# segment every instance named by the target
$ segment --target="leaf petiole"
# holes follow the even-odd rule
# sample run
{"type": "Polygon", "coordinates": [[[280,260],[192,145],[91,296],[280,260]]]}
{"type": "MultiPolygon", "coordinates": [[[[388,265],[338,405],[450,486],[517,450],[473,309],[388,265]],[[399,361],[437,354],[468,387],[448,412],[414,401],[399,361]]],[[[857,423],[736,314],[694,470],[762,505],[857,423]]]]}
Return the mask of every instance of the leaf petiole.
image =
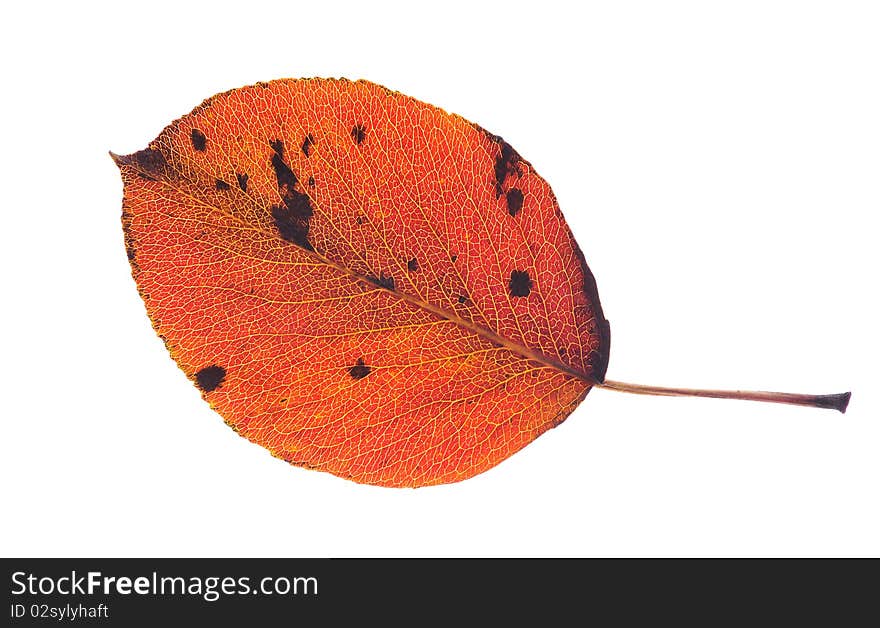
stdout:
{"type": "Polygon", "coordinates": [[[640,385],[610,380],[606,380],[602,383],[595,383],[594,386],[618,391],[645,395],[699,397],[746,400],[833,409],[845,414],[852,392],[821,395],[797,394],[791,393],[759,391],[721,390],[663,387],[640,385]]]}

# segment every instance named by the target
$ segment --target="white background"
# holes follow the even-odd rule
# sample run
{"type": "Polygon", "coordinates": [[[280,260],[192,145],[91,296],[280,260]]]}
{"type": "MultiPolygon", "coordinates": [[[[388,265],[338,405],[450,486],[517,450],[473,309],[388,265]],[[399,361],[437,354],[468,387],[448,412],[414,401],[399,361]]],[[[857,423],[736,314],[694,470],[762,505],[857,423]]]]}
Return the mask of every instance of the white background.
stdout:
{"type": "Polygon", "coordinates": [[[10,4],[4,11],[0,45],[2,56],[2,243],[2,398],[0,555],[435,556],[483,555],[622,556],[880,555],[880,405],[878,401],[877,213],[880,208],[880,22],[875,2],[761,2],[476,3],[216,3],[10,4]],[[289,466],[229,431],[172,361],[151,329],[129,273],[119,221],[122,185],[107,152],[129,153],[144,147],[165,125],[217,92],[262,80],[304,76],[366,78],[452,111],[504,136],[549,180],[597,278],[613,339],[608,378],[649,384],[823,392],[854,391],[849,413],[730,401],[652,398],[595,389],[565,423],[496,468],[464,483],[412,491],[369,487],[289,466]]]}

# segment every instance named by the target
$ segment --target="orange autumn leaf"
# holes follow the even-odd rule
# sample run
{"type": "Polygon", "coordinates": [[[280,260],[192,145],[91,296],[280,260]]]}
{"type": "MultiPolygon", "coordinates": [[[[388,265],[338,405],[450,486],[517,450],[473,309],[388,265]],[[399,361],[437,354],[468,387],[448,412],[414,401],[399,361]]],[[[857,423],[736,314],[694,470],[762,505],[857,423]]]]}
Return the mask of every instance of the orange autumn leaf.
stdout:
{"type": "Polygon", "coordinates": [[[288,462],[365,483],[389,486],[419,486],[459,481],[489,469],[565,419],[606,372],[610,338],[592,276],[549,187],[526,160],[499,137],[458,116],[366,81],[306,79],[274,81],[218,94],[166,128],[143,152],[114,157],[124,180],[123,225],[132,272],[154,326],[178,364],[233,429],[288,462]]]}
{"type": "Polygon", "coordinates": [[[606,380],[610,335],[592,276],[547,184],[507,142],[458,116],[365,81],[306,79],[263,83],[217,95],[165,129],[146,149],[127,156],[113,155],[125,184],[122,221],[131,269],[152,321],[176,361],[233,429],[292,464],[326,471],[355,481],[388,486],[418,486],[463,480],[494,466],[567,417],[593,386],[640,394],[741,399],[846,410],[851,394],[811,395],[776,392],[658,387],[606,380]]]}

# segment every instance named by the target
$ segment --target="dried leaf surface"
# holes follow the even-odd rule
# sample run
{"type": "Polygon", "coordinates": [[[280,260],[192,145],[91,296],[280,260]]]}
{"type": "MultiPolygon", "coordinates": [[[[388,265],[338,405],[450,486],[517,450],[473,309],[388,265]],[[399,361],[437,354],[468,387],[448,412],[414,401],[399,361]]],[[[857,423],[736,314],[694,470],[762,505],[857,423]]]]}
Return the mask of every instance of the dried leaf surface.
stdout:
{"type": "Polygon", "coordinates": [[[133,274],[152,322],[178,364],[233,429],[293,464],[325,471],[360,482],[390,486],[419,486],[463,480],[494,466],[564,419],[605,373],[610,338],[592,276],[547,184],[507,142],[456,115],[366,81],[307,79],[273,81],[217,95],[165,129],[145,150],[116,159],[124,181],[123,226],[133,274]]]}

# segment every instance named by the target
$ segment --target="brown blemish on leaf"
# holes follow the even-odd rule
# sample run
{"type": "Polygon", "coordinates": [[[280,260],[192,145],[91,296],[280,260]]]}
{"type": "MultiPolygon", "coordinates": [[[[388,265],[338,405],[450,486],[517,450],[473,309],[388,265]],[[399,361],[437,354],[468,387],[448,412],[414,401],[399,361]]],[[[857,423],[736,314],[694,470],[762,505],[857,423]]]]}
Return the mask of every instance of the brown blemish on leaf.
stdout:
{"type": "Polygon", "coordinates": [[[207,140],[206,136],[199,130],[194,128],[191,132],[191,140],[193,147],[196,151],[203,152],[206,150],[206,146],[207,140]]]}
{"type": "Polygon", "coordinates": [[[359,358],[355,366],[350,367],[348,370],[350,375],[353,379],[358,380],[362,379],[368,375],[371,371],[370,367],[365,365],[363,358],[359,358]]]}
{"type": "Polygon", "coordinates": [[[372,275],[367,275],[365,278],[372,283],[377,286],[393,291],[395,288],[395,281],[392,275],[386,275],[383,271],[378,278],[372,275]]]}
{"type": "Polygon", "coordinates": [[[496,198],[500,197],[503,192],[503,184],[509,175],[514,174],[518,176],[522,176],[522,169],[520,165],[522,158],[502,137],[491,133],[478,125],[473,125],[480,131],[491,141],[498,146],[498,153],[495,158],[494,167],[494,171],[496,198]]]}
{"type": "Polygon", "coordinates": [[[301,150],[306,157],[309,157],[312,145],[314,144],[314,136],[310,133],[305,137],[301,146],[301,150]]]}
{"type": "Polygon", "coordinates": [[[125,250],[134,274],[137,274],[139,267],[135,259],[136,255],[135,243],[130,228],[131,220],[131,216],[126,210],[124,205],[121,217],[123,229],[125,250]]]}
{"type": "Polygon", "coordinates": [[[284,145],[282,140],[275,140],[270,143],[273,153],[270,159],[276,178],[283,205],[271,206],[271,213],[280,237],[313,252],[313,247],[307,238],[309,231],[309,220],[313,214],[313,210],[310,198],[305,194],[294,189],[298,181],[296,175],[284,160],[284,145]]]}
{"type": "Polygon", "coordinates": [[[500,196],[502,192],[502,186],[506,178],[511,174],[522,175],[519,163],[521,159],[518,153],[506,142],[500,139],[500,152],[495,161],[496,197],[500,196]]]}
{"type": "Polygon", "coordinates": [[[292,190],[297,182],[297,178],[289,166],[284,160],[284,145],[282,140],[275,140],[270,143],[273,151],[270,161],[276,176],[277,184],[283,195],[288,190],[292,190]]]}
{"type": "Polygon", "coordinates": [[[522,208],[524,199],[522,191],[518,188],[511,188],[507,193],[506,197],[508,212],[511,216],[515,217],[522,208]]]}
{"type": "Polygon", "coordinates": [[[366,134],[366,128],[362,125],[358,124],[353,127],[351,131],[351,135],[355,142],[359,145],[364,141],[366,134]]]}
{"type": "Polygon", "coordinates": [[[217,365],[213,365],[200,369],[195,375],[197,386],[205,392],[212,392],[220,386],[225,378],[227,372],[224,368],[217,365]]]}
{"type": "Polygon", "coordinates": [[[509,285],[510,294],[515,297],[525,297],[529,295],[533,284],[528,272],[519,270],[514,270],[511,274],[509,285]]]}
{"type": "Polygon", "coordinates": [[[294,190],[284,197],[284,205],[271,207],[271,213],[276,227],[281,237],[286,240],[294,243],[308,250],[313,251],[313,247],[308,240],[309,226],[309,220],[314,213],[308,196],[294,190]]]}

